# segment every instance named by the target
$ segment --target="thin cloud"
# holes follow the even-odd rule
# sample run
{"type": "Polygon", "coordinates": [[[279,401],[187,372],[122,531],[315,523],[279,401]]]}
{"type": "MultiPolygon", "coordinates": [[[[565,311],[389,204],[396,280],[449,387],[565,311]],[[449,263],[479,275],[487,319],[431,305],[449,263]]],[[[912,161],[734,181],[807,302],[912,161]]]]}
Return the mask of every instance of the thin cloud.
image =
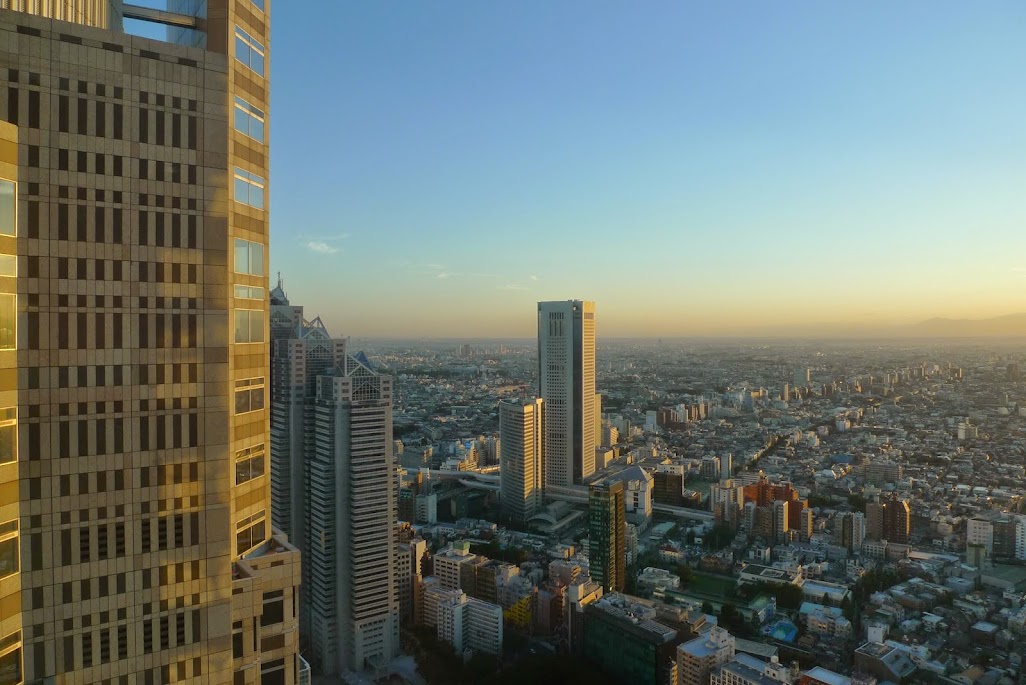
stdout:
{"type": "Polygon", "coordinates": [[[539,279],[540,278],[536,275],[533,274],[529,276],[530,280],[534,281],[538,281],[539,279]]]}
{"type": "Polygon", "coordinates": [[[311,240],[306,243],[307,249],[320,254],[333,254],[338,253],[340,249],[320,240],[311,240]]]}
{"type": "Polygon", "coordinates": [[[506,284],[497,288],[501,290],[514,291],[518,291],[527,290],[526,286],[519,284],[506,284]]]}

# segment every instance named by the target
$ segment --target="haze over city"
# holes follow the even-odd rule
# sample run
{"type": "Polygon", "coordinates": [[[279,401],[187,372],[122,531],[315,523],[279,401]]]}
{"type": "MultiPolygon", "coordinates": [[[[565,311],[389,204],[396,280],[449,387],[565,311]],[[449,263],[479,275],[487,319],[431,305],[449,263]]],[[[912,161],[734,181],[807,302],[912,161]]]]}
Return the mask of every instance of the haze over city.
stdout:
{"type": "Polygon", "coordinates": [[[447,336],[473,321],[476,335],[532,336],[536,300],[584,297],[599,302],[602,335],[627,336],[756,334],[786,326],[811,334],[912,324],[934,317],[984,318],[1026,311],[1021,293],[1026,281],[1026,93],[1020,83],[1026,64],[1026,9],[1021,3],[873,2],[855,5],[651,3],[640,13],[632,3],[569,2],[397,4],[326,3],[316,23],[301,13],[281,13],[275,27],[272,271],[283,271],[289,291],[348,335],[447,336]],[[311,108],[305,72],[312,63],[332,82],[311,108]]]}

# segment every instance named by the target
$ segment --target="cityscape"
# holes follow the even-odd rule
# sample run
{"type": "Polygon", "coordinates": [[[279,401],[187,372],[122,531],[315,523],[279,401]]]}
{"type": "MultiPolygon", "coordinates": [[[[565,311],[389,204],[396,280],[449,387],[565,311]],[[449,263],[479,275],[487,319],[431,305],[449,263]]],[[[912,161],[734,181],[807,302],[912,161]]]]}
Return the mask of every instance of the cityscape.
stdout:
{"type": "MultiPolygon", "coordinates": [[[[271,0],[0,0],[0,685],[470,685],[587,682],[595,685],[1011,685],[1026,681],[1026,314],[1004,278],[1019,279],[1023,268],[994,262],[972,268],[1002,272],[970,286],[970,270],[940,278],[980,298],[968,308],[928,309],[909,283],[927,271],[881,286],[861,255],[843,244],[731,271],[638,226],[609,238],[603,264],[564,248],[563,239],[528,240],[542,256],[511,283],[489,262],[517,262],[519,248],[481,238],[481,253],[452,245],[452,268],[382,233],[373,252],[342,262],[350,234],[314,235],[314,227],[275,227],[272,241],[271,0]],[[386,311],[391,295],[372,278],[390,278],[407,310],[386,311]],[[862,281],[866,303],[836,289],[862,281]],[[858,307],[878,306],[890,313],[861,321],[858,307]],[[812,294],[777,300],[780,286],[812,294]],[[695,329],[678,321],[693,301],[695,329]],[[680,282],[661,281],[671,262],[680,282]]],[[[898,269],[898,251],[881,241],[879,259],[898,269]]],[[[292,26],[299,3],[281,3],[276,15],[292,26]]],[[[273,168],[293,185],[308,169],[273,168]]],[[[1026,216],[1021,201],[1008,210],[1016,221],[1026,216]]]]}

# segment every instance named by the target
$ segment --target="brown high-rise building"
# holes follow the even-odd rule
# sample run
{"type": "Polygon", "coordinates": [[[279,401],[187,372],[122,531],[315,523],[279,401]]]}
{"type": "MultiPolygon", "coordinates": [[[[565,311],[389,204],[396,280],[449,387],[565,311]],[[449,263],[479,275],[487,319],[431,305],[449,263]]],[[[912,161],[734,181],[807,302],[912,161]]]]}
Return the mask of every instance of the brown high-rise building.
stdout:
{"type": "Polygon", "coordinates": [[[882,502],[869,502],[866,507],[866,537],[872,539],[880,539],[899,544],[908,544],[910,537],[910,525],[911,517],[909,504],[905,501],[895,497],[882,502]]]}
{"type": "Polygon", "coordinates": [[[764,477],[757,482],[744,487],[744,502],[755,502],[758,507],[771,507],[774,502],[780,501],[787,502],[787,529],[799,530],[805,534],[808,527],[806,510],[809,501],[801,499],[798,492],[790,482],[772,484],[764,477]]]}
{"type": "Polygon", "coordinates": [[[268,79],[269,0],[170,0],[168,12],[124,5],[118,0],[4,0],[0,12],[0,58],[6,83],[0,90],[0,192],[0,427],[8,437],[0,441],[0,542],[14,551],[0,562],[0,677],[3,682],[144,685],[174,682],[263,685],[296,683],[308,673],[297,652],[296,585],[300,576],[298,551],[271,529],[267,394],[269,374],[267,280],[268,79]],[[167,24],[167,42],[129,36],[122,30],[123,17],[167,24]]]}

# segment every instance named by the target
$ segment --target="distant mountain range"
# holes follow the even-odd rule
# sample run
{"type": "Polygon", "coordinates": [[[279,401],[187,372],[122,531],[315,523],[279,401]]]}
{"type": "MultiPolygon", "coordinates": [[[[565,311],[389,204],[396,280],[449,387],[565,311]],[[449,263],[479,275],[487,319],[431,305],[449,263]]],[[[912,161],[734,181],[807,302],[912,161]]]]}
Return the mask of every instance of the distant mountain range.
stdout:
{"type": "Polygon", "coordinates": [[[1026,313],[1016,313],[1003,316],[983,319],[961,319],[933,318],[912,326],[908,330],[908,334],[934,337],[993,337],[1026,336],[1026,313]]]}

